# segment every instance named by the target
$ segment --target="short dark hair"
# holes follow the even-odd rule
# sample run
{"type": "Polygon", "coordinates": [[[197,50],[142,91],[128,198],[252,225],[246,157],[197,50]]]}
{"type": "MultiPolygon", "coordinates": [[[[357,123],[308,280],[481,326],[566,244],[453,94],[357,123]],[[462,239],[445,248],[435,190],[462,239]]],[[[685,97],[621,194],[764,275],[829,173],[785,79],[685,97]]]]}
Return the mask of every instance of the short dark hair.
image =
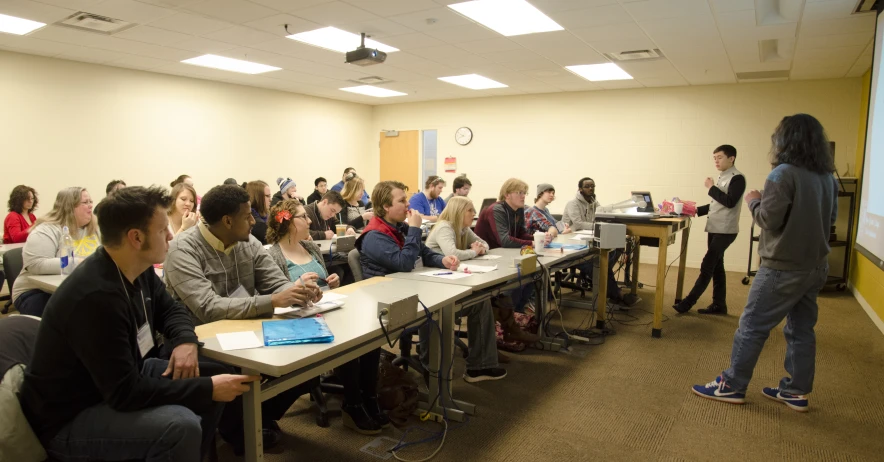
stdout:
{"type": "Polygon", "coordinates": [[[799,113],[782,119],[772,136],[771,159],[771,164],[775,167],[782,164],[788,164],[803,168],[818,173],[831,173],[835,171],[834,160],[828,138],[823,127],[819,121],[811,115],[799,113]]]}
{"type": "Polygon", "coordinates": [[[98,223],[102,244],[106,246],[115,246],[122,243],[125,235],[132,229],[138,229],[146,233],[149,232],[149,223],[158,208],[162,208],[162,214],[171,205],[172,198],[167,189],[155,185],[148,188],[137,186],[124,188],[104,198],[95,208],[95,214],[98,218],[98,223]]]}
{"type": "Polygon", "coordinates": [[[348,167],[344,169],[343,175],[345,175],[356,169],[352,167],[348,167]]]}
{"type": "Polygon", "coordinates": [[[713,154],[720,152],[724,153],[728,158],[732,157],[736,158],[737,154],[736,148],[731,145],[722,145],[716,148],[713,152],[713,154]]]}
{"type": "Polygon", "coordinates": [[[250,201],[248,193],[241,187],[234,185],[220,185],[212,188],[203,196],[200,205],[200,213],[207,224],[212,225],[218,223],[225,215],[233,216],[238,212],[241,205],[250,201]]]}
{"type": "Polygon", "coordinates": [[[337,204],[343,209],[347,208],[347,204],[340,192],[329,190],[322,196],[321,200],[326,200],[328,204],[337,204]]]}
{"type": "Polygon", "coordinates": [[[594,180],[592,178],[588,177],[583,177],[585,178],[581,178],[578,183],[578,189],[582,189],[583,187],[584,182],[588,180],[594,182],[594,180]]]}
{"type": "Polygon", "coordinates": [[[472,186],[472,184],[470,180],[465,176],[457,176],[453,181],[453,192],[456,192],[456,190],[461,188],[467,185],[472,186]]]}
{"type": "Polygon", "coordinates": [[[327,180],[323,177],[319,177],[314,180],[314,186],[317,187],[318,187],[319,183],[325,182],[326,184],[327,182],[327,180]]]}
{"type": "Polygon", "coordinates": [[[29,192],[33,194],[34,202],[31,212],[37,209],[38,197],[34,188],[24,185],[19,185],[14,187],[10,195],[8,202],[8,211],[22,214],[24,202],[27,201],[29,192]]]}
{"type": "Polygon", "coordinates": [[[124,188],[128,185],[122,180],[113,180],[107,184],[106,189],[106,194],[110,194],[115,187],[119,184],[122,184],[124,188]]]}

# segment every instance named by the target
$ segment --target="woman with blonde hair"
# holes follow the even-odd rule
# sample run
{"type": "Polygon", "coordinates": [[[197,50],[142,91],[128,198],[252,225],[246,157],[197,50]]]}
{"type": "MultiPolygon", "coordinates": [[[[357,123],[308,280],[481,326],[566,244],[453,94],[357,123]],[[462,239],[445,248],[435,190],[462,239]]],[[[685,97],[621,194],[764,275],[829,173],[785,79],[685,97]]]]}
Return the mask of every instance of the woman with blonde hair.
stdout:
{"type": "Polygon", "coordinates": [[[60,252],[63,245],[63,230],[66,226],[72,239],[76,265],[82,259],[92,254],[100,244],[97,220],[92,212],[93,202],[87,190],[81,187],[71,187],[62,190],[58,193],[52,210],[35,222],[23,250],[23,267],[13,286],[12,298],[16,309],[21,313],[40,317],[51,294],[38,289],[29,277],[37,275],[54,275],[61,274],[61,263],[60,252]]]}
{"type": "Polygon", "coordinates": [[[362,178],[358,177],[355,173],[351,172],[347,177],[343,188],[341,194],[348,206],[338,214],[338,222],[349,225],[357,230],[361,230],[371,219],[374,216],[372,211],[366,209],[366,205],[362,199],[364,192],[364,182],[362,178]]]}
{"type": "Polygon", "coordinates": [[[249,196],[252,216],[255,220],[255,225],[252,227],[251,234],[257,238],[261,243],[266,245],[267,224],[272,196],[270,186],[265,182],[258,180],[248,182],[245,189],[249,196]]]}
{"type": "Polygon", "coordinates": [[[195,189],[187,183],[182,182],[172,188],[171,195],[174,200],[168,211],[169,228],[174,236],[192,227],[198,223],[200,215],[196,209],[197,205],[197,195],[195,189]]]}

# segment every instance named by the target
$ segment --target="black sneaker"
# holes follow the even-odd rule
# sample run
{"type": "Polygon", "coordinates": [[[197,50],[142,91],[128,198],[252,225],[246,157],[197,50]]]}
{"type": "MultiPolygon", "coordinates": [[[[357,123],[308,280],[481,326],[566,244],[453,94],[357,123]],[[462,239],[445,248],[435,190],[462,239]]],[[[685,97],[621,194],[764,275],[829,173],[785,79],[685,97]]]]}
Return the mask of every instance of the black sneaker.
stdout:
{"type": "Polygon", "coordinates": [[[690,311],[694,304],[686,300],[681,300],[680,302],[674,305],[673,304],[673,309],[679,313],[685,313],[689,311],[690,311]]]}
{"type": "Polygon", "coordinates": [[[697,310],[699,314],[727,315],[727,305],[717,305],[713,303],[706,308],[697,310]]]}
{"type": "Polygon", "coordinates": [[[466,382],[471,383],[492,380],[499,380],[504,378],[507,374],[505,369],[501,368],[486,368],[488,369],[472,370],[467,370],[463,376],[463,378],[466,382]]]}
{"type": "Polygon", "coordinates": [[[344,426],[364,435],[373,435],[381,433],[381,427],[368,413],[362,404],[353,405],[343,404],[341,407],[343,424],[344,426]]]}
{"type": "Polygon", "coordinates": [[[385,412],[380,407],[377,396],[367,397],[363,395],[363,406],[371,418],[383,428],[389,428],[391,425],[391,421],[385,412]]]}

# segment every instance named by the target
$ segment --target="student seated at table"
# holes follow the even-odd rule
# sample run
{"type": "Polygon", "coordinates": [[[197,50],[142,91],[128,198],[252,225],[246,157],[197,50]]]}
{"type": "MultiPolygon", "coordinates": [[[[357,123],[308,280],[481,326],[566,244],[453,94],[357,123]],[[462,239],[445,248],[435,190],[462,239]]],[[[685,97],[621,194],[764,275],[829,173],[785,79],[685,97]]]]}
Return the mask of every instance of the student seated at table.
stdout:
{"type": "MultiPolygon", "coordinates": [[[[349,167],[344,170],[344,172],[342,176],[342,180],[331,187],[330,190],[338,192],[342,192],[347,180],[352,176],[358,176],[358,175],[354,167],[349,167]]],[[[370,204],[370,198],[367,192],[364,190],[360,199],[364,204],[370,204]]]]}
{"type": "Polygon", "coordinates": [[[274,194],[271,200],[271,207],[281,201],[287,199],[297,199],[302,205],[306,205],[306,201],[297,194],[297,184],[290,178],[285,178],[279,177],[276,181],[280,189],[277,193],[274,194]]]}
{"type": "Polygon", "coordinates": [[[457,176],[453,181],[453,192],[448,197],[444,199],[446,204],[454,197],[457,196],[467,197],[471,189],[472,183],[465,175],[457,176]]]}
{"type": "Polygon", "coordinates": [[[60,275],[62,258],[58,258],[63,244],[63,227],[67,226],[72,240],[75,258],[74,265],[78,264],[80,260],[92,254],[99,246],[99,233],[96,219],[92,212],[93,202],[87,190],[80,187],[71,187],[62,190],[58,193],[52,210],[44,216],[37,220],[29,231],[29,236],[23,249],[23,267],[13,285],[12,297],[15,308],[21,313],[40,317],[51,295],[42,291],[30,280],[31,276],[42,275],[60,275]]]}
{"type": "MultiPolygon", "coordinates": [[[[446,206],[425,242],[428,248],[443,255],[455,256],[461,261],[470,260],[486,253],[488,249],[487,243],[476,235],[470,228],[476,213],[473,203],[467,197],[455,196],[446,206]]],[[[457,314],[467,317],[467,328],[469,347],[469,354],[466,360],[466,372],[463,377],[466,382],[477,382],[487,380],[497,380],[506,377],[506,371],[498,367],[501,356],[497,351],[495,321],[495,311],[489,301],[467,306],[457,314]]],[[[427,366],[429,355],[429,337],[426,329],[421,329],[421,361],[427,366]]],[[[524,333],[516,325],[514,330],[503,321],[502,325],[509,336],[513,335],[521,339],[524,333]]],[[[528,341],[536,341],[536,338],[524,338],[528,341]]]]}
{"type": "MultiPolygon", "coordinates": [[[[490,249],[501,248],[514,248],[518,249],[524,246],[533,246],[533,237],[526,229],[524,207],[528,186],[524,181],[514,178],[510,178],[504,182],[499,192],[498,201],[481,211],[475,230],[476,234],[488,243],[490,249]]],[[[524,312],[526,306],[533,310],[534,308],[530,303],[530,299],[533,293],[533,284],[526,284],[520,288],[514,289],[510,294],[513,300],[514,308],[516,312],[524,312]]]]}
{"type": "Polygon", "coordinates": [[[555,238],[559,234],[566,234],[571,232],[570,227],[563,222],[558,221],[553,217],[548,208],[548,205],[555,200],[555,188],[550,184],[545,183],[537,185],[537,195],[533,206],[525,209],[525,219],[527,231],[532,234],[538,231],[549,234],[551,238],[555,238]]]}
{"type": "MultiPolygon", "coordinates": [[[[564,212],[562,221],[574,230],[593,230],[596,210],[600,205],[596,199],[595,191],[596,185],[592,178],[584,177],[578,181],[578,190],[574,199],[568,202],[564,212]]],[[[631,307],[638,303],[639,299],[636,295],[629,293],[623,295],[616,281],[613,270],[623,252],[619,249],[610,252],[607,274],[608,281],[607,286],[607,298],[617,305],[631,307]]]]}
{"type": "MultiPolygon", "coordinates": [[[[347,205],[340,193],[333,191],[327,191],[320,200],[312,203],[306,206],[305,210],[310,221],[310,235],[313,240],[325,240],[332,239],[336,232],[336,227],[338,222],[336,218],[347,205]]],[[[351,226],[347,226],[346,235],[354,235],[356,230],[351,226]]]]}
{"type": "Polygon", "coordinates": [[[352,227],[357,230],[361,230],[370,221],[373,216],[373,212],[366,209],[366,204],[361,198],[364,194],[364,180],[353,173],[351,173],[346,182],[341,194],[346,204],[344,208],[338,215],[338,222],[352,227]]]}
{"type": "Polygon", "coordinates": [[[320,201],[324,195],[328,192],[327,180],[323,177],[319,177],[314,180],[314,185],[315,187],[313,193],[310,194],[307,199],[307,203],[308,205],[314,202],[320,201]]]}
{"type": "MultiPolygon", "coordinates": [[[[196,226],[181,233],[170,244],[164,265],[166,285],[173,298],[189,308],[196,325],[227,319],[271,318],[274,307],[304,306],[308,302],[319,301],[322,293],[316,283],[292,284],[250,231],[255,222],[251,209],[249,195],[239,186],[223,185],[212,188],[203,198],[201,209],[203,219],[196,226]]],[[[296,399],[309,390],[308,382],[262,402],[265,448],[275,445],[282,439],[277,422],[296,399]]],[[[234,446],[235,452],[241,453],[243,446],[242,433],[226,434],[222,432],[222,437],[234,446]]],[[[229,412],[242,412],[242,407],[234,404],[229,407],[229,412]]]]}
{"type": "Polygon", "coordinates": [[[445,180],[438,176],[432,175],[427,178],[424,191],[416,194],[411,197],[409,201],[409,205],[411,210],[419,212],[423,220],[435,222],[444,209],[446,204],[440,196],[445,185],[445,180]]]}
{"type": "Polygon", "coordinates": [[[112,180],[107,184],[106,189],[106,196],[111,194],[123,188],[127,187],[127,184],[122,180],[112,180]]]}
{"type": "Polygon", "coordinates": [[[199,220],[200,215],[196,208],[196,199],[197,195],[195,189],[186,183],[180,183],[172,188],[171,194],[173,201],[168,211],[169,226],[172,233],[176,235],[196,225],[199,220]]]}
{"type": "Polygon", "coordinates": [[[170,297],[151,265],[163,262],[170,238],[166,210],[172,199],[163,188],[128,187],[107,197],[96,207],[103,246],[85,260],[67,277],[47,305],[39,328],[31,364],[26,371],[20,401],[26,417],[52,459],[64,461],[97,460],[167,460],[199,462],[209,450],[224,404],[249,389],[247,384],[259,377],[225,374],[227,367],[198,360],[198,340],[188,310],[170,297]],[[172,353],[168,361],[157,359],[157,334],[161,334],[172,353]]]}
{"type": "Polygon", "coordinates": [[[23,185],[19,185],[13,188],[8,201],[8,210],[9,212],[4,221],[3,240],[3,244],[23,243],[27,240],[29,228],[35,223],[36,217],[33,213],[36,209],[39,201],[35,189],[31,187],[23,185]]]}
{"type": "Polygon", "coordinates": [[[255,223],[251,230],[251,234],[262,244],[266,244],[266,235],[268,215],[271,204],[272,197],[270,188],[268,184],[260,180],[248,182],[245,189],[249,197],[251,212],[254,219],[255,223]]]}

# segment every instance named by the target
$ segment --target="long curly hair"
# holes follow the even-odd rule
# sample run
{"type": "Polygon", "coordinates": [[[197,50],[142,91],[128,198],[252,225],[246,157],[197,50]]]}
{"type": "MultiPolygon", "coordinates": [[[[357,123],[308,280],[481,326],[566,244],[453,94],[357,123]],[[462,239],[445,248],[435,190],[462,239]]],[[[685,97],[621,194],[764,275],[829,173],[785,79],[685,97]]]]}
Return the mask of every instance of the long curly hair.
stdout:
{"type": "Polygon", "coordinates": [[[800,113],[790,116],[784,117],[775,130],[771,137],[772,145],[770,155],[771,165],[775,167],[782,164],[788,164],[803,168],[818,173],[830,173],[835,170],[834,161],[828,138],[823,127],[819,121],[811,115],[800,113]]]}
{"type": "Polygon", "coordinates": [[[291,230],[291,226],[295,216],[303,212],[303,207],[297,199],[286,199],[271,207],[267,222],[267,226],[266,242],[269,244],[275,244],[287,236],[291,230]],[[288,211],[290,216],[281,220],[277,220],[277,214],[282,211],[288,211]]]}
{"type": "Polygon", "coordinates": [[[29,191],[33,196],[34,200],[33,205],[29,212],[35,211],[39,202],[37,193],[34,188],[24,185],[15,186],[10,194],[8,202],[8,211],[23,214],[24,212],[23,208],[24,202],[28,201],[29,191]]]}

